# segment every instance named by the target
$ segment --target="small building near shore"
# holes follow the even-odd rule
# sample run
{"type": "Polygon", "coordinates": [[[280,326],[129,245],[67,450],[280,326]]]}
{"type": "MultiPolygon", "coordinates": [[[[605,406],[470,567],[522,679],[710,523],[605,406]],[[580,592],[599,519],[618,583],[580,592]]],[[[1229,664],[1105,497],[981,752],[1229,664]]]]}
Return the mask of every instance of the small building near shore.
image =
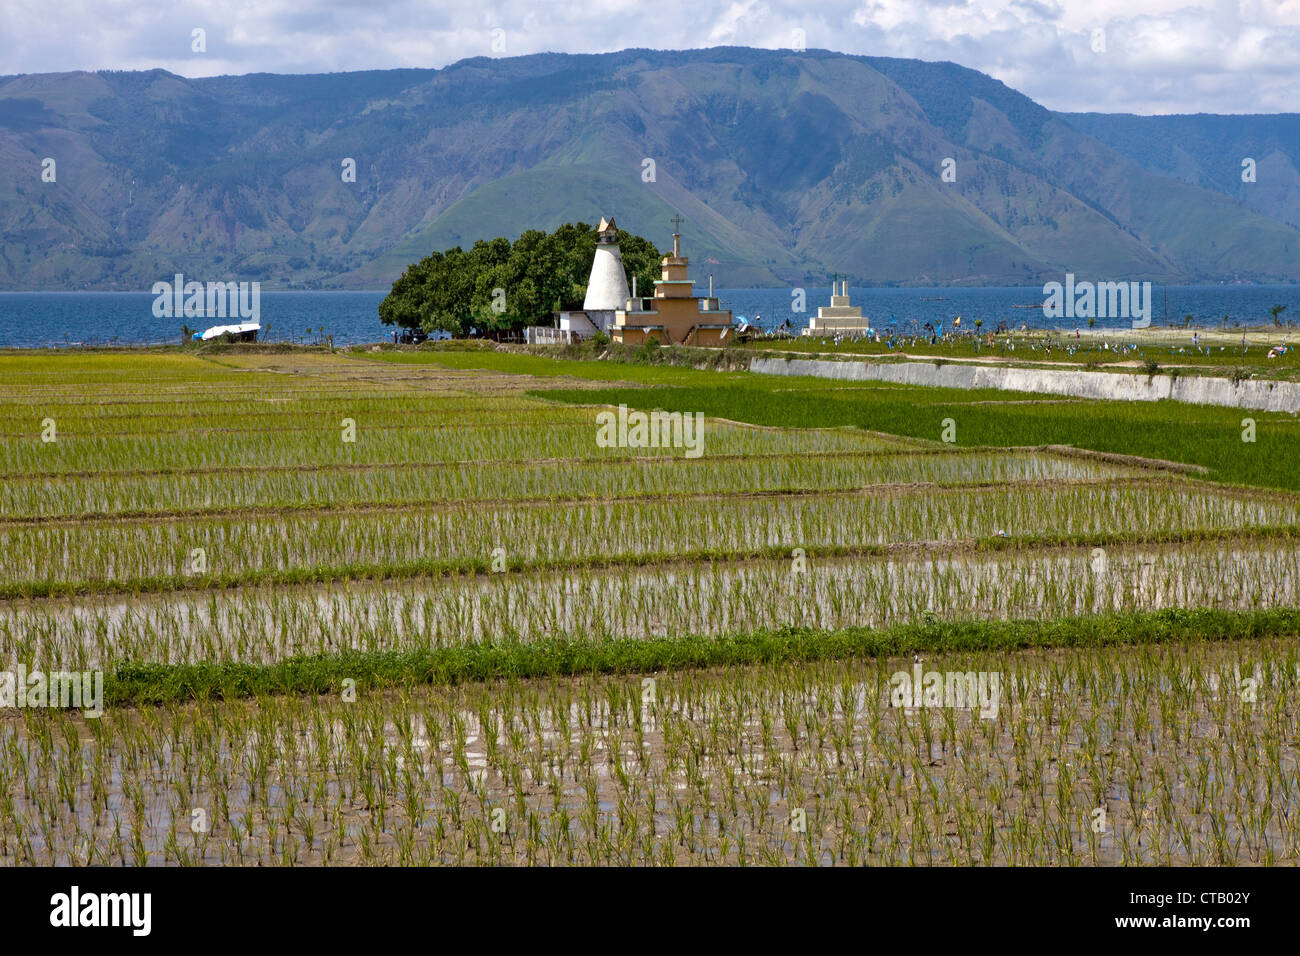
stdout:
{"type": "Polygon", "coordinates": [[[229,335],[233,341],[242,342],[255,342],[261,325],[257,320],[243,323],[210,327],[200,333],[195,333],[195,338],[201,341],[208,341],[229,335]]]}

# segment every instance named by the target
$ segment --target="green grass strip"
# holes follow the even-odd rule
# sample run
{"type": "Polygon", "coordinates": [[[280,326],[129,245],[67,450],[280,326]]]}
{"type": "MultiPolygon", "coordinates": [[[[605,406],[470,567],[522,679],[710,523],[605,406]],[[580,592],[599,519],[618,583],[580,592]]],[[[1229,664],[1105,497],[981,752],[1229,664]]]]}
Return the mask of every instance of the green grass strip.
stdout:
{"type": "Polygon", "coordinates": [[[609,674],[621,675],[678,670],[901,656],[915,652],[1004,652],[1038,648],[1097,647],[1184,642],[1259,639],[1300,634],[1300,608],[1238,610],[1184,609],[1051,619],[928,621],[877,629],[853,628],[834,630],[789,627],[718,637],[702,636],[588,642],[554,639],[531,643],[481,643],[447,648],[302,656],[262,665],[235,662],[184,664],[125,663],[105,678],[105,698],[107,705],[150,705],[283,694],[332,694],[341,692],[344,680],[355,680],[357,690],[609,674]]]}

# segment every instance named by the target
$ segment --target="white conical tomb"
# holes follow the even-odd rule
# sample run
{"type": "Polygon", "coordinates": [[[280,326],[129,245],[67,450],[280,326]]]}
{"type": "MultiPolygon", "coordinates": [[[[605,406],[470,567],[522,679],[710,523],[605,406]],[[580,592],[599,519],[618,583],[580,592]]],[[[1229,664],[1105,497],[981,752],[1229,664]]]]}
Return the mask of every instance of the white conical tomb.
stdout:
{"type": "Polygon", "coordinates": [[[583,305],[584,311],[610,311],[624,309],[630,297],[626,275],[616,239],[616,228],[612,220],[608,222],[602,219],[600,226],[601,235],[596,247],[583,305]]]}

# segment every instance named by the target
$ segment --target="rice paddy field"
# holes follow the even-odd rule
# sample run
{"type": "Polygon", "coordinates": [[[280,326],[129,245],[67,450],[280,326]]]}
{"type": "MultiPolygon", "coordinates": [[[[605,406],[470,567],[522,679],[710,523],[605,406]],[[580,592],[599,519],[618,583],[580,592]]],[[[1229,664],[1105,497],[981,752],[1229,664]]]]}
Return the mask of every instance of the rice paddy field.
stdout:
{"type": "MultiPolygon", "coordinates": [[[[1281,463],[1219,468],[1164,438],[1160,460],[1147,455],[1126,406],[1052,400],[1107,434],[1105,453],[1041,442],[1038,397],[861,385],[814,393],[854,421],[772,423],[773,409],[796,407],[798,382],[747,386],[747,375],[465,353],[230,349],[0,354],[0,673],[102,672],[102,715],[71,707],[0,706],[0,862],[11,865],[459,865],[1264,865],[1300,863],[1300,498],[1281,463]],[[624,397],[633,408],[695,406],[706,415],[702,452],[598,443],[598,416],[624,397]],[[997,421],[998,444],[946,444],[898,421],[909,402],[915,418],[955,407],[962,421],[997,421]],[[899,695],[899,676],[958,675],[937,698],[899,695]]],[[[1261,433],[1290,437],[1294,421],[1261,416],[1261,433]]],[[[1184,411],[1142,409],[1172,433],[1184,411]]]]}

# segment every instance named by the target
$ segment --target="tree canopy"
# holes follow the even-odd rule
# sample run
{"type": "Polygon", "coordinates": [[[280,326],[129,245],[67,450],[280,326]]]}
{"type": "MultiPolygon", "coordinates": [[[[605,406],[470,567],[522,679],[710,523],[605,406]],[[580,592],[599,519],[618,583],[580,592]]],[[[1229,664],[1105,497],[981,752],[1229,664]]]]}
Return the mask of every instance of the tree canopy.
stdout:
{"type": "MultiPolygon", "coordinates": [[[[384,324],[446,332],[456,338],[517,330],[527,325],[548,324],[553,311],[581,308],[598,237],[595,228],[584,223],[568,223],[549,233],[529,229],[513,242],[503,237],[478,241],[467,251],[457,247],[430,255],[406,268],[378,308],[384,324]]],[[[650,295],[653,281],[658,278],[660,254],[648,240],[619,229],[617,236],[629,282],[636,275],[639,291],[650,295]]]]}

